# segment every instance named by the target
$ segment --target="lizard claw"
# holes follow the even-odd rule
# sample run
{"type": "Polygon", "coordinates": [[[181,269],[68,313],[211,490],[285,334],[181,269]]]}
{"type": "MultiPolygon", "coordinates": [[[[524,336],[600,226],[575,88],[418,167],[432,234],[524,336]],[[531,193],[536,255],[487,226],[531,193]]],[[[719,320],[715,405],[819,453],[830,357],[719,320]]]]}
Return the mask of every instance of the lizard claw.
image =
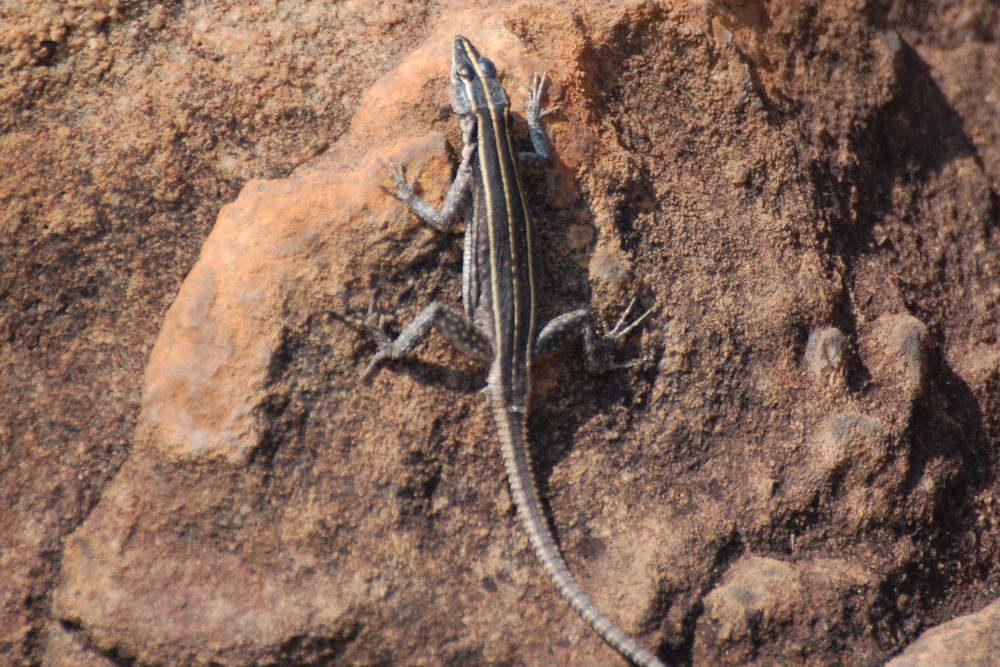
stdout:
{"type": "Polygon", "coordinates": [[[630,368],[640,365],[645,361],[647,357],[642,357],[625,362],[616,363],[611,361],[611,352],[616,343],[635,329],[653,312],[652,307],[626,325],[628,319],[638,299],[633,297],[611,330],[601,336],[596,344],[594,367],[601,371],[617,370],[630,368]]]}
{"type": "Polygon", "coordinates": [[[544,117],[559,110],[559,107],[547,109],[543,109],[541,102],[547,78],[547,71],[541,74],[533,73],[530,87],[525,84],[524,87],[528,95],[523,104],[526,116],[529,120],[536,121],[544,117]]]}
{"type": "Polygon", "coordinates": [[[372,338],[376,346],[376,352],[363,370],[359,377],[359,382],[367,379],[375,368],[383,361],[391,357],[393,339],[385,329],[385,315],[376,309],[376,296],[372,294],[363,323],[365,329],[372,338]]]}
{"type": "Polygon", "coordinates": [[[396,190],[393,190],[384,186],[380,186],[382,190],[401,201],[408,203],[415,199],[414,187],[416,182],[415,178],[408,184],[405,174],[405,169],[397,164],[390,158],[387,164],[380,159],[376,159],[382,169],[394,183],[396,190]]]}
{"type": "Polygon", "coordinates": [[[380,352],[375,354],[359,376],[358,381],[363,382],[369,378],[371,374],[378,365],[380,363],[389,357],[380,352]]]}
{"type": "Polygon", "coordinates": [[[652,312],[653,308],[649,309],[626,326],[625,323],[637,300],[634,296],[612,329],[607,335],[614,343],[625,336],[641,324],[652,312]]]}
{"type": "Polygon", "coordinates": [[[349,315],[339,315],[338,317],[350,325],[366,333],[373,341],[376,347],[376,352],[363,370],[359,377],[359,382],[367,379],[375,368],[383,361],[392,357],[392,349],[393,339],[385,328],[385,315],[376,309],[376,295],[372,294],[364,316],[360,317],[349,315]]]}

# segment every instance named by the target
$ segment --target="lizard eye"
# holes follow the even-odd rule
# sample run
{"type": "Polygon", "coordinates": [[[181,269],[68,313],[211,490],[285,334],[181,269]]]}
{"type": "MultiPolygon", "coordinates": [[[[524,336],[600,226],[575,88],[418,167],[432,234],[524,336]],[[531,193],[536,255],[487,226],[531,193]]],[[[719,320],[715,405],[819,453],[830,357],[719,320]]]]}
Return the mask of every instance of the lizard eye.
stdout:
{"type": "Polygon", "coordinates": [[[479,62],[480,67],[484,75],[488,77],[496,77],[496,69],[493,63],[489,59],[483,58],[479,62]]]}
{"type": "Polygon", "coordinates": [[[464,63],[459,66],[457,71],[459,76],[464,79],[470,80],[474,77],[474,73],[470,65],[464,63]]]}

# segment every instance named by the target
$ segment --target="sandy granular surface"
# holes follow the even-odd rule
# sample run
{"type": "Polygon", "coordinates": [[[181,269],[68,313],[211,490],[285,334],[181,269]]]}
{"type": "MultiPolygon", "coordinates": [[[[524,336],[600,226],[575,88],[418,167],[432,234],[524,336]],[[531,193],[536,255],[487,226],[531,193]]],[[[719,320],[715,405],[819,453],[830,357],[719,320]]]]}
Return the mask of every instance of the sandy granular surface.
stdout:
{"type": "MultiPolygon", "coordinates": [[[[684,664],[873,664],[897,655],[928,629],[998,598],[997,408],[1000,401],[1000,128],[1000,21],[991,3],[736,2],[577,3],[497,3],[475,13],[450,3],[8,3],[0,7],[0,509],[0,664],[610,664],[617,658],[562,601],[540,568],[513,514],[490,417],[479,394],[484,370],[436,339],[361,385],[356,380],[373,349],[341,316],[363,310],[373,291],[395,331],[432,299],[458,304],[461,241],[429,230],[383,193],[376,156],[406,162],[423,196],[440,203],[462,142],[446,93],[450,38],[462,31],[496,62],[515,101],[533,71],[549,70],[554,169],[523,175],[539,238],[543,319],[588,303],[611,322],[633,295],[654,315],[617,353],[643,361],[631,370],[590,378],[573,351],[537,363],[530,426],[540,485],[568,564],[609,617],[663,659],[684,664]]],[[[998,642],[997,614],[987,610],[927,633],[909,655],[974,661],[998,642]]]]}

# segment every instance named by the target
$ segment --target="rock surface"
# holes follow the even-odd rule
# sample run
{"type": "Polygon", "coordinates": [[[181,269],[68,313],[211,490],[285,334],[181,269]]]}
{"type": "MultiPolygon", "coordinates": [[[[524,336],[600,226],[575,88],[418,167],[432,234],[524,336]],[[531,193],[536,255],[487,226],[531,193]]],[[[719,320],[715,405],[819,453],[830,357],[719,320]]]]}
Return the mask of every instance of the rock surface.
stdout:
{"type": "Polygon", "coordinates": [[[924,665],[946,665],[956,667],[973,667],[995,664],[1000,653],[1000,600],[976,612],[961,616],[925,632],[901,654],[887,663],[887,667],[920,667],[924,665]]]}
{"type": "MultiPolygon", "coordinates": [[[[557,596],[514,518],[488,412],[477,393],[484,371],[437,339],[358,385],[372,345],[342,318],[362,311],[373,292],[397,329],[433,298],[457,303],[461,253],[458,239],[429,230],[383,193],[376,156],[403,162],[428,200],[441,201],[461,138],[448,106],[446,76],[452,35],[463,32],[496,62],[514,99],[533,71],[549,70],[555,169],[524,175],[540,238],[544,318],[589,302],[611,319],[633,293],[655,314],[618,354],[645,359],[636,369],[591,379],[571,353],[539,364],[530,422],[540,481],[569,566],[612,619],[666,659],[686,664],[873,664],[897,654],[929,627],[989,603],[998,591],[1000,421],[1000,129],[997,125],[1000,21],[990,3],[932,4],[698,2],[667,9],[648,3],[501,3],[476,13],[425,5],[364,2],[299,11],[273,5],[127,6],[103,2],[0,7],[0,152],[11,167],[1,184],[0,311],[0,664],[610,664],[615,656],[557,596]]],[[[968,655],[996,648],[995,622],[960,620],[924,634],[899,660],[928,655],[951,637],[971,638],[968,655]]]]}
{"type": "Polygon", "coordinates": [[[769,646],[766,661],[788,664],[811,659],[818,654],[831,654],[836,650],[858,662],[875,662],[877,651],[867,655],[863,649],[853,649],[843,644],[843,629],[836,628],[840,619],[852,620],[852,610],[870,605],[875,596],[871,573],[857,564],[844,559],[819,558],[790,562],[747,554],[734,563],[718,586],[705,597],[705,612],[698,624],[692,660],[698,664],[748,664],[760,657],[760,647],[769,646]]]}

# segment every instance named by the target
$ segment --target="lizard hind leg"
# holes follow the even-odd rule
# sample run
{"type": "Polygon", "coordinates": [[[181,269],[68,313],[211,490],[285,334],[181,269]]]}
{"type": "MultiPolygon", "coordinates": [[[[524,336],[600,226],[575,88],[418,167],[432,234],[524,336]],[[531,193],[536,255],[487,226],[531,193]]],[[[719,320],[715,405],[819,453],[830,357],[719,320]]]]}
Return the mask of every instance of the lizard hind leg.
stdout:
{"type": "Polygon", "coordinates": [[[538,357],[543,357],[553,353],[577,338],[583,339],[586,368],[592,372],[600,372],[634,366],[639,362],[616,363],[612,361],[611,354],[615,344],[642,323],[651,313],[652,309],[647,310],[643,314],[626,324],[637,300],[633,299],[610,331],[605,332],[600,330],[590,309],[584,308],[568,312],[551,320],[538,333],[535,350],[538,357]]]}
{"type": "Polygon", "coordinates": [[[408,356],[419,343],[430,334],[431,329],[435,329],[459,350],[475,359],[489,362],[493,356],[492,347],[487,339],[472,322],[463,315],[438,302],[433,302],[427,306],[394,338],[384,328],[384,315],[376,310],[373,297],[369,304],[368,312],[361,326],[370,334],[377,348],[376,353],[369,362],[360,376],[360,380],[366,379],[383,360],[397,360],[408,356]]]}

